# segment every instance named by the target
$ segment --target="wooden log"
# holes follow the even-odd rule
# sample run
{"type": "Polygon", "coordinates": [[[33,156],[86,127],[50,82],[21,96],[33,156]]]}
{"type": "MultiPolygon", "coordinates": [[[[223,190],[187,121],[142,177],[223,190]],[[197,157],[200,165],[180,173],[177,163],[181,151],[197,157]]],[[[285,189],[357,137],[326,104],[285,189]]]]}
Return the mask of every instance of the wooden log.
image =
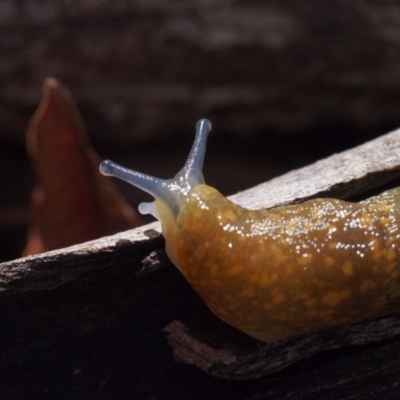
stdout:
{"type": "MultiPolygon", "coordinates": [[[[294,389],[298,398],[309,398],[317,392],[324,398],[374,398],[372,392],[377,391],[386,398],[395,398],[400,392],[396,384],[400,370],[400,342],[398,338],[400,315],[394,315],[349,326],[311,334],[270,345],[259,343],[215,318],[200,299],[166,257],[159,224],[153,223],[137,229],[68,248],[0,264],[0,341],[1,345],[0,378],[3,398],[17,399],[45,393],[51,397],[89,398],[98,393],[101,398],[152,397],[184,399],[194,394],[200,399],[218,399],[224,393],[228,398],[255,399],[268,397],[291,398],[294,389]],[[245,380],[264,377],[250,384],[215,380],[173,360],[173,353],[177,360],[192,364],[214,377],[232,380],[245,380]],[[277,375],[265,375],[297,362],[301,362],[277,375]],[[343,347],[338,357],[327,351],[343,347]],[[322,351],[325,356],[303,359],[322,351]],[[345,350],[347,345],[364,344],[345,350]],[[381,344],[364,345],[385,339],[381,344]]],[[[251,208],[271,207],[321,195],[353,196],[400,177],[400,129],[366,144],[290,173],[232,197],[233,201],[251,208]]]]}

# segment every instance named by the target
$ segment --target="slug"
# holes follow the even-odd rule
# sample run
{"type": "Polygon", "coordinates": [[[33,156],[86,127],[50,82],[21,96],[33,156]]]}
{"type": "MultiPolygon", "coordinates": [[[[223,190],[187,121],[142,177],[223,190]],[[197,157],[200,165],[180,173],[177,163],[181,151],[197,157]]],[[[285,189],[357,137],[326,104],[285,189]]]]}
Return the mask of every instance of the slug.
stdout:
{"type": "Polygon", "coordinates": [[[207,137],[212,125],[204,118],[197,123],[195,140],[185,166],[173,179],[164,180],[127,169],[108,160],[101,162],[100,169],[102,174],[120,178],[149,193],[156,199],[153,203],[141,203],[139,210],[142,214],[150,213],[161,221],[168,256],[217,317],[253,337],[266,342],[272,342],[310,332],[348,324],[400,311],[400,230],[400,187],[358,203],[322,198],[268,210],[249,210],[232,203],[215,189],[204,184],[202,170],[207,137]]]}

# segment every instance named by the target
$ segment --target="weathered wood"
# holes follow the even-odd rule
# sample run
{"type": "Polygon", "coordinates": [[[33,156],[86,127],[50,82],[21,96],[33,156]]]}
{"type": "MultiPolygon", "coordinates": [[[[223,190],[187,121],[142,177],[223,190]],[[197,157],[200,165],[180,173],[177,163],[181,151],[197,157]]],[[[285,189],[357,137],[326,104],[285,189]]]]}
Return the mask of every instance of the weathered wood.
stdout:
{"type": "MultiPolygon", "coordinates": [[[[330,197],[347,198],[386,183],[400,177],[400,129],[348,151],[337,154],[306,167],[286,174],[282,176],[230,197],[233,202],[250,209],[269,208],[297,202],[315,197],[330,197]]],[[[25,286],[16,289],[21,281],[23,286],[31,279],[38,282],[42,290],[78,277],[83,271],[87,272],[98,269],[95,265],[88,266],[79,262],[77,267],[75,260],[95,254],[102,257],[118,256],[120,243],[129,243],[135,246],[134,250],[139,250],[143,247],[152,246],[152,232],[161,233],[160,223],[155,222],[140,228],[116,235],[60,250],[1,264],[0,283],[0,290],[7,290],[26,291],[25,286]],[[56,264],[62,260],[61,269],[46,266],[56,264]]],[[[35,288],[33,283],[29,290],[35,288]]]]}
{"type": "Polygon", "coordinates": [[[400,129],[352,149],[332,156],[301,169],[290,172],[282,176],[232,196],[231,200],[245,207],[252,209],[270,208],[298,202],[317,197],[325,197],[348,198],[391,181],[399,177],[400,145],[400,129]]]}
{"type": "MultiPolygon", "coordinates": [[[[213,380],[171,360],[173,351],[176,358],[195,365],[216,377],[243,380],[262,376],[323,350],[378,341],[399,334],[400,316],[392,316],[347,327],[311,334],[269,346],[256,341],[216,319],[166,257],[159,224],[155,223],[137,229],[72,247],[0,264],[0,316],[2,323],[0,333],[0,382],[3,397],[12,399],[45,392],[58,397],[63,393],[65,398],[90,397],[96,392],[102,398],[151,397],[185,399],[195,393],[198,399],[219,399],[224,392],[226,398],[258,399],[272,396],[276,398],[310,398],[319,392],[323,398],[374,398],[370,390],[377,390],[386,398],[395,398],[400,394],[396,384],[400,368],[400,340],[394,338],[379,345],[355,346],[349,351],[341,350],[340,357],[326,351],[324,356],[304,360],[285,373],[269,376],[250,385],[213,380]],[[170,332],[167,345],[164,329],[170,332]],[[182,378],[188,384],[182,387],[182,378]]],[[[270,207],[316,196],[337,194],[348,197],[400,177],[400,129],[373,141],[316,163],[234,196],[232,200],[252,208],[270,207]]]]}

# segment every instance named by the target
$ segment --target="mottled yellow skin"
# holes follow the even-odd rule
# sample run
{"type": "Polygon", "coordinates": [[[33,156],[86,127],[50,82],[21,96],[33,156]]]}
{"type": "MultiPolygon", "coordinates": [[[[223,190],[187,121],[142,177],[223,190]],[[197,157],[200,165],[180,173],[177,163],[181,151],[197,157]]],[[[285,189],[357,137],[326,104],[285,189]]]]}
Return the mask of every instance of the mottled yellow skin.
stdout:
{"type": "Polygon", "coordinates": [[[394,189],[360,203],[353,203],[332,199],[315,199],[302,204],[261,211],[251,211],[235,205],[211,187],[201,184],[191,191],[181,205],[179,213],[176,219],[160,202],[156,203],[162,221],[168,255],[217,317],[254,337],[270,342],[312,331],[355,322],[400,310],[400,230],[400,189],[394,189]]]}

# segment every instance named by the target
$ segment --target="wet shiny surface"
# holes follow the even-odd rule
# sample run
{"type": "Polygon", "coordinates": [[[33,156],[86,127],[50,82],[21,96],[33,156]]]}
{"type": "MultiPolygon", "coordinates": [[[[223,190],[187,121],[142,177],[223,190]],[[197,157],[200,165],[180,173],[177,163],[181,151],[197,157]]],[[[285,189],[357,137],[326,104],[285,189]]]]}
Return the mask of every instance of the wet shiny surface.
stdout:
{"type": "Polygon", "coordinates": [[[400,257],[399,253],[400,241],[400,189],[394,189],[360,203],[352,203],[331,199],[315,199],[302,204],[265,211],[250,211],[235,205],[226,199],[214,189],[200,184],[190,194],[182,206],[174,227],[166,236],[168,253],[174,254],[175,262],[191,284],[218,317],[244,331],[265,339],[293,336],[309,331],[346,324],[400,310],[400,257]]]}

